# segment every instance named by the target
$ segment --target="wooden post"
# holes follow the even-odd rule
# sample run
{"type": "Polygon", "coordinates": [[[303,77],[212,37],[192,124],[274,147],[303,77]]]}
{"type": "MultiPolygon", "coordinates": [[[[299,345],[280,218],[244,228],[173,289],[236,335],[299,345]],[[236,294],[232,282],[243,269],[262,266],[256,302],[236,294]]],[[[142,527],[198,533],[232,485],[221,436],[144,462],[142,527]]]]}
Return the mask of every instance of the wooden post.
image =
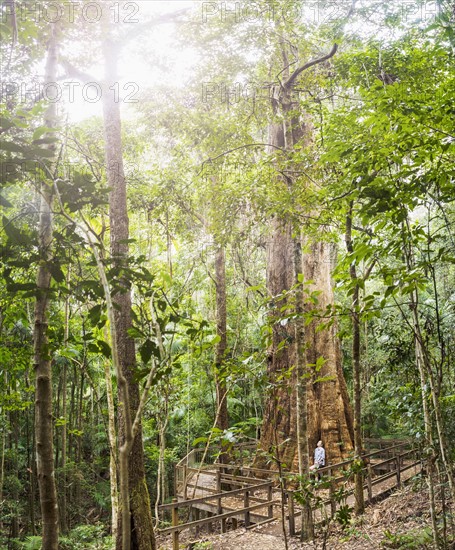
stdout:
{"type": "MultiPolygon", "coordinates": [[[[176,504],[172,508],[172,526],[174,527],[178,526],[179,521],[178,518],[178,507],[176,506],[177,502],[178,502],[176,498],[174,498],[172,503],[176,504]]],[[[173,550],[179,550],[179,531],[174,531],[172,534],[172,538],[173,550]]]]}
{"type": "MultiPolygon", "coordinates": [[[[270,503],[273,499],[273,492],[272,483],[270,483],[269,487],[268,485],[267,498],[270,503]]],[[[272,518],[273,516],[273,504],[269,504],[268,509],[268,518],[272,518]]]]}
{"type": "MultiPolygon", "coordinates": [[[[210,521],[207,525],[207,529],[209,534],[213,533],[213,523],[211,522],[210,521]]],[[[212,517],[212,513],[208,511],[206,513],[206,517],[208,518],[212,517]]]]}
{"type": "Polygon", "coordinates": [[[371,464],[369,463],[367,466],[367,484],[368,496],[368,500],[371,501],[373,497],[372,486],[372,475],[373,473],[371,464]]]}
{"type": "MultiPolygon", "coordinates": [[[[200,518],[200,511],[198,508],[194,508],[194,515],[195,521],[199,520],[200,518]]],[[[195,529],[195,536],[197,537],[199,534],[200,530],[200,526],[198,524],[195,529]]]]}
{"type": "Polygon", "coordinates": [[[331,515],[332,519],[335,515],[336,511],[336,504],[334,496],[335,488],[335,484],[333,480],[331,480],[330,483],[329,489],[330,507],[331,511],[331,515]]]}
{"type": "Polygon", "coordinates": [[[184,500],[187,500],[187,465],[183,465],[183,492],[182,490],[184,500]]]}
{"type": "MultiPolygon", "coordinates": [[[[218,493],[222,493],[221,471],[219,468],[216,473],[216,489],[218,493]]],[[[219,515],[223,513],[222,503],[222,499],[220,496],[217,500],[217,514],[219,515]]],[[[226,533],[226,518],[222,518],[221,523],[221,529],[222,533],[226,533]]]]}
{"type": "Polygon", "coordinates": [[[288,492],[288,502],[289,524],[289,532],[290,536],[295,536],[295,518],[294,499],[293,494],[292,492],[288,492]]]}
{"type": "Polygon", "coordinates": [[[249,497],[249,492],[247,489],[244,494],[244,508],[248,509],[245,511],[245,526],[246,528],[249,527],[250,523],[250,511],[248,510],[249,506],[250,506],[249,497]]]}
{"type": "Polygon", "coordinates": [[[397,483],[397,487],[400,488],[401,486],[401,462],[400,455],[398,455],[395,460],[396,462],[396,471],[397,483]]]}
{"type": "Polygon", "coordinates": [[[220,468],[218,468],[216,474],[216,489],[218,493],[221,493],[221,472],[220,468]]]}

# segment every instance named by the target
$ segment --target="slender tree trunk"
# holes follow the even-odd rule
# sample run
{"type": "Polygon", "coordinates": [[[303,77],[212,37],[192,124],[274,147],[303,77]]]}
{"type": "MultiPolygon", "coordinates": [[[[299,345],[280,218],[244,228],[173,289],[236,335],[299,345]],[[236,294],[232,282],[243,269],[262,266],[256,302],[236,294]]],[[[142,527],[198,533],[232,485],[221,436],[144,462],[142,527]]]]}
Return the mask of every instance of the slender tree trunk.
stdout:
{"type": "MultiPolygon", "coordinates": [[[[357,461],[361,461],[362,448],[361,417],[361,374],[360,351],[360,318],[359,313],[360,305],[359,301],[360,295],[360,288],[357,277],[356,265],[353,259],[350,265],[350,271],[351,283],[353,287],[351,310],[352,326],[352,353],[353,367],[354,389],[354,456],[357,461]]],[[[364,510],[363,475],[359,465],[354,474],[355,488],[355,512],[360,515],[364,510]]],[[[349,254],[353,254],[354,251],[352,239],[352,216],[353,206],[351,202],[349,211],[346,221],[346,235],[345,237],[347,250],[349,254]]]]}
{"type": "MultiPolygon", "coordinates": [[[[6,423],[6,414],[5,416],[2,409],[0,418],[2,423],[1,431],[0,464],[0,502],[3,502],[3,493],[5,474],[5,456],[6,430],[7,432],[6,423]]],[[[5,382],[5,387],[7,387],[6,382],[7,375],[5,370],[4,374],[5,382]]],[[[0,528],[3,528],[3,522],[0,517],[0,528]]]]}
{"type": "MultiPolygon", "coordinates": [[[[111,530],[113,537],[117,537],[118,523],[118,490],[117,467],[117,457],[118,453],[115,420],[115,412],[113,388],[109,361],[105,361],[104,366],[108,412],[108,430],[110,454],[110,461],[109,465],[110,477],[110,483],[111,505],[112,510],[111,517],[111,530]]],[[[106,330],[105,337],[106,341],[110,341],[106,330]]]]}
{"type": "Polygon", "coordinates": [[[75,407],[76,409],[75,401],[77,381],[77,375],[78,371],[76,365],[74,365],[72,378],[71,385],[70,400],[69,421],[69,426],[70,428],[68,440],[68,457],[70,461],[75,461],[75,442],[74,444],[75,437],[73,433],[76,424],[75,417],[75,407]]]}
{"type": "MultiPolygon", "coordinates": [[[[418,288],[416,286],[411,294],[411,301],[410,306],[412,314],[415,340],[430,389],[434,413],[434,420],[436,429],[438,436],[438,442],[440,454],[449,483],[452,498],[455,502],[455,485],[452,467],[449,457],[449,447],[446,435],[447,431],[445,427],[441,409],[439,384],[435,378],[430,359],[430,354],[424,340],[424,336],[421,329],[418,310],[419,302],[418,288]]],[[[415,262],[412,241],[410,240],[407,250],[406,258],[408,270],[415,270],[415,262]]],[[[407,234],[412,238],[412,230],[409,223],[408,217],[406,223],[407,234]]]]}
{"type": "MultiPolygon", "coordinates": [[[[224,432],[229,427],[226,380],[226,373],[224,367],[225,358],[227,347],[227,319],[226,286],[225,250],[223,246],[218,246],[216,251],[215,264],[216,296],[216,306],[217,334],[219,341],[216,346],[215,365],[216,401],[218,411],[216,427],[224,432]]],[[[226,463],[228,459],[224,444],[219,459],[221,463],[226,463]]]]}
{"type": "MultiPolygon", "coordinates": [[[[436,473],[435,466],[436,458],[434,454],[431,413],[429,406],[429,400],[425,372],[423,351],[418,337],[416,332],[414,332],[415,352],[416,362],[420,378],[425,431],[425,438],[427,445],[427,449],[430,453],[427,457],[428,481],[430,508],[430,512],[432,523],[433,535],[436,548],[440,548],[440,539],[437,522],[437,514],[435,494],[435,481],[436,473]]],[[[413,296],[411,307],[413,311],[417,311],[417,299],[413,296]]],[[[417,315],[413,313],[414,324],[416,329],[418,325],[418,320],[417,315]]]]}
{"type": "MultiPolygon", "coordinates": [[[[12,460],[12,467],[10,470],[11,475],[18,479],[19,479],[18,458],[19,454],[18,443],[19,432],[18,419],[18,413],[15,409],[10,412],[11,439],[10,444],[10,448],[12,451],[12,456],[17,458],[16,460],[12,460]]],[[[19,522],[18,513],[16,510],[11,519],[11,537],[16,539],[19,535],[19,522]]],[[[18,502],[19,500],[19,493],[17,484],[13,484],[12,490],[11,492],[13,501],[18,502]]]]}
{"type": "MultiPolygon", "coordinates": [[[[62,483],[60,499],[60,526],[62,533],[66,533],[68,529],[67,522],[67,506],[66,483],[67,440],[67,371],[68,369],[66,361],[63,366],[62,381],[62,415],[63,421],[61,437],[61,475],[62,483]]],[[[69,300],[68,296],[65,301],[65,315],[64,338],[64,344],[67,348],[69,340],[69,317],[70,315],[69,300]]],[[[70,282],[69,270],[68,268],[67,286],[70,282]]]]}
{"type": "MultiPolygon", "coordinates": [[[[124,280],[122,292],[117,293],[114,298],[115,305],[114,318],[119,365],[126,383],[126,388],[119,387],[119,401],[126,405],[119,407],[118,431],[119,435],[120,469],[125,475],[120,475],[120,483],[123,484],[121,494],[121,510],[117,540],[117,550],[146,550],[155,549],[150,500],[146,483],[142,439],[142,428],[139,422],[137,433],[132,442],[131,419],[135,417],[139,404],[139,385],[134,379],[134,370],[136,362],[134,342],[127,332],[132,327],[131,310],[131,294],[128,283],[124,280]],[[125,400],[124,390],[128,394],[125,400]]],[[[127,209],[126,184],[123,162],[120,109],[111,89],[117,80],[117,51],[115,41],[107,37],[103,46],[106,69],[106,82],[103,92],[103,104],[107,177],[110,189],[110,219],[111,253],[116,267],[126,266],[129,250],[128,242],[129,234],[129,226],[127,209]]]]}
{"type": "MultiPolygon", "coordinates": [[[[58,380],[56,401],[54,409],[54,414],[55,418],[60,418],[60,403],[61,395],[62,377],[58,375],[58,380]]],[[[54,461],[56,466],[58,467],[60,463],[60,442],[58,437],[56,437],[54,451],[55,457],[54,461]]],[[[59,489],[57,485],[57,490],[59,493],[59,489]]]]}
{"type": "MultiPolygon", "coordinates": [[[[295,312],[297,317],[295,321],[296,361],[297,386],[296,397],[297,425],[297,443],[299,474],[301,478],[300,489],[303,489],[302,485],[303,479],[309,471],[308,419],[307,414],[308,407],[307,400],[307,395],[308,375],[306,367],[305,333],[304,324],[304,309],[303,304],[304,300],[302,288],[303,282],[303,268],[301,238],[300,235],[294,238],[294,265],[296,292],[295,300],[296,300],[295,312]]],[[[311,508],[309,504],[302,507],[302,519],[301,540],[312,540],[314,536],[313,520],[311,508]]]]}
{"type": "MultiPolygon", "coordinates": [[[[432,417],[429,405],[428,387],[426,377],[425,356],[418,312],[418,291],[416,289],[411,292],[410,301],[410,307],[412,316],[416,363],[419,374],[421,388],[425,433],[426,450],[427,454],[428,482],[430,507],[430,511],[434,541],[437,549],[441,547],[441,543],[437,521],[437,514],[435,493],[436,463],[437,458],[435,454],[432,424],[432,417]]],[[[412,247],[412,243],[406,241],[405,235],[411,235],[409,224],[402,228],[403,233],[404,247],[408,270],[414,269],[414,252],[412,247]]]]}
{"type": "MultiPolygon", "coordinates": [[[[35,304],[34,347],[34,366],[36,379],[35,400],[35,426],[38,482],[39,486],[43,534],[42,545],[45,550],[58,550],[59,520],[57,497],[54,470],[53,435],[52,400],[52,373],[48,334],[48,311],[51,276],[49,265],[52,260],[52,253],[51,249],[53,240],[52,219],[53,187],[51,183],[42,180],[40,188],[40,213],[38,239],[39,251],[41,259],[37,275],[37,296],[35,304]]],[[[48,55],[46,67],[46,82],[55,82],[57,75],[57,65],[58,53],[56,27],[52,25],[48,48],[48,55]]],[[[44,126],[51,127],[55,126],[56,110],[56,105],[51,103],[46,113],[44,126]]]]}
{"type": "MultiPolygon", "coordinates": [[[[30,532],[32,536],[36,536],[35,517],[35,485],[36,463],[34,459],[35,454],[34,450],[35,448],[34,431],[31,432],[30,412],[28,409],[27,414],[27,467],[29,475],[29,516],[30,526],[28,532],[30,532]]],[[[0,502],[3,500],[0,494],[0,502]]]]}
{"type": "MultiPolygon", "coordinates": [[[[166,439],[166,431],[169,417],[168,414],[168,405],[166,402],[165,409],[159,419],[157,417],[159,444],[159,457],[157,477],[157,491],[155,505],[155,518],[156,522],[155,525],[158,526],[159,514],[159,508],[160,503],[164,502],[166,498],[166,480],[165,461],[166,439]]],[[[167,402],[168,399],[168,393],[166,392],[164,397],[167,402]]]]}
{"type": "MultiPolygon", "coordinates": [[[[82,438],[80,434],[83,430],[82,417],[84,399],[84,387],[85,377],[83,369],[80,375],[80,385],[78,389],[79,393],[76,405],[75,403],[76,428],[79,434],[76,434],[75,441],[75,445],[74,462],[77,464],[81,464],[82,460],[82,438]]],[[[78,510],[81,502],[81,482],[79,478],[77,478],[74,483],[74,496],[73,503],[78,510]]]]}

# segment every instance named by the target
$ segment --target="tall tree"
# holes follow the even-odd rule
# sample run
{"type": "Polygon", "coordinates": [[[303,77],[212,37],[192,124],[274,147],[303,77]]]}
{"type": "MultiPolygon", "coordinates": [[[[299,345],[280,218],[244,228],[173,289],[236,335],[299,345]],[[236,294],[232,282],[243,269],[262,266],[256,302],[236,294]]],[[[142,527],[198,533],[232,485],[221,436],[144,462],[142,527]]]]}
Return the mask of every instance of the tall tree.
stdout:
{"type": "MultiPolygon", "coordinates": [[[[225,359],[227,348],[227,308],[225,251],[224,246],[218,244],[215,254],[215,275],[216,297],[216,311],[217,333],[219,340],[216,346],[215,359],[215,374],[217,405],[217,410],[216,427],[224,432],[229,426],[227,397],[225,359]]],[[[224,451],[219,458],[224,462],[227,457],[224,451]]]]}
{"type": "MultiPolygon", "coordinates": [[[[155,545],[150,500],[145,478],[144,460],[141,423],[139,422],[136,435],[132,433],[132,421],[136,416],[140,399],[138,382],[134,378],[136,362],[134,341],[128,332],[132,325],[131,294],[130,283],[121,275],[121,287],[114,297],[115,311],[114,315],[118,359],[126,387],[122,388],[119,380],[119,398],[120,402],[118,427],[120,460],[127,460],[128,478],[121,478],[119,483],[126,483],[129,498],[126,502],[126,488],[120,492],[120,508],[117,542],[117,550],[147,550],[154,549],[155,545]],[[130,527],[125,523],[126,513],[130,514],[130,527]],[[129,398],[125,402],[125,392],[129,398]],[[131,531],[131,538],[127,535],[131,531]]],[[[122,146],[120,105],[112,93],[112,88],[118,80],[117,69],[118,48],[113,37],[109,32],[104,41],[103,47],[106,74],[103,98],[106,167],[108,184],[111,190],[109,200],[111,253],[114,265],[120,274],[128,266],[129,244],[129,222],[127,206],[127,195],[122,146]]]]}
{"type": "MultiPolygon", "coordinates": [[[[280,322],[281,312],[287,303],[282,294],[290,291],[296,279],[295,270],[293,228],[291,220],[278,214],[274,216],[267,252],[267,288],[274,303],[272,315],[276,317],[272,330],[272,343],[269,355],[268,376],[273,388],[266,404],[260,444],[263,450],[267,450],[273,445],[275,429],[279,434],[279,440],[284,443],[283,460],[290,468],[297,459],[297,446],[296,429],[297,425],[295,384],[296,346],[293,324],[280,322]],[[290,375],[292,383],[287,382],[290,375]]],[[[334,325],[321,331],[318,321],[314,320],[305,328],[306,360],[305,370],[312,366],[318,371],[308,383],[308,416],[307,433],[300,436],[307,438],[310,447],[315,447],[318,440],[322,439],[327,448],[327,456],[330,461],[338,461],[352,449],[352,416],[345,383],[341,367],[341,358],[334,325]]],[[[273,88],[272,105],[275,116],[281,119],[269,125],[269,153],[277,149],[292,158],[298,147],[312,142],[312,129],[308,116],[300,112],[300,106],[294,90],[298,78],[302,72],[331,58],[337,51],[336,44],[329,54],[308,62],[290,74],[285,41],[280,43],[283,65],[284,81],[273,88]]],[[[334,301],[331,278],[331,246],[327,243],[311,243],[309,238],[304,238],[303,279],[312,283],[309,288],[318,294],[318,309],[323,311],[334,301]]],[[[291,190],[295,184],[294,179],[278,168],[278,179],[285,189],[291,190]]],[[[306,305],[307,314],[315,307],[306,305]]],[[[299,166],[294,162],[296,170],[299,166]]]]}
{"type": "MultiPolygon", "coordinates": [[[[352,357],[354,380],[354,452],[356,460],[360,460],[362,452],[361,411],[361,372],[360,355],[361,351],[360,334],[360,285],[357,275],[357,268],[353,259],[349,267],[351,281],[353,285],[352,300],[352,357]]],[[[361,468],[355,475],[355,489],[356,513],[363,513],[364,509],[364,502],[363,479],[361,468]]],[[[346,231],[345,238],[347,251],[351,256],[354,251],[352,240],[352,229],[353,205],[351,201],[346,220],[346,231]]]]}
{"type": "MultiPolygon", "coordinates": [[[[52,170],[56,168],[51,165],[47,178],[42,177],[39,188],[40,200],[39,235],[39,248],[40,260],[37,276],[37,296],[35,304],[34,343],[34,364],[36,381],[35,400],[35,429],[37,468],[43,530],[43,547],[47,550],[58,550],[59,520],[57,496],[54,471],[53,428],[53,413],[52,370],[48,331],[48,313],[52,276],[51,272],[53,233],[53,190],[52,170]]],[[[56,82],[58,63],[58,29],[54,23],[50,28],[45,76],[45,84],[56,82]]],[[[50,102],[45,115],[45,126],[52,129],[56,124],[56,102],[50,102]]],[[[53,152],[55,157],[55,145],[50,145],[49,149],[53,152]]]]}

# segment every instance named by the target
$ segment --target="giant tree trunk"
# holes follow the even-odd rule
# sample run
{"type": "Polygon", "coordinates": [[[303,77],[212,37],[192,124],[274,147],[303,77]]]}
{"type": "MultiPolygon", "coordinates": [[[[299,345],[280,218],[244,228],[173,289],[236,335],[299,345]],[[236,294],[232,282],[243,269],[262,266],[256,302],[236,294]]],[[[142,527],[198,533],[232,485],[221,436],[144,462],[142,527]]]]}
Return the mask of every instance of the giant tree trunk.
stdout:
{"type": "MultiPolygon", "coordinates": [[[[59,518],[54,469],[52,396],[52,372],[48,333],[48,313],[49,295],[51,280],[50,263],[52,259],[52,243],[53,239],[52,218],[53,189],[52,182],[42,181],[40,187],[40,212],[38,238],[40,261],[37,276],[37,296],[35,305],[34,324],[34,366],[36,379],[35,400],[35,428],[37,471],[40,498],[42,527],[42,546],[47,550],[58,550],[59,518]]],[[[49,41],[46,69],[46,82],[56,82],[58,52],[56,32],[58,32],[53,24],[49,41]]],[[[45,127],[55,127],[56,109],[55,103],[51,103],[47,110],[45,118],[45,127]]]]}
{"type": "MultiPolygon", "coordinates": [[[[275,445],[276,439],[280,443],[289,438],[289,443],[280,448],[280,457],[285,468],[290,468],[295,460],[297,439],[296,432],[296,404],[294,388],[296,380],[295,371],[290,372],[296,361],[295,332],[294,326],[290,323],[280,322],[280,308],[285,305],[285,300],[275,298],[292,287],[294,281],[293,268],[293,243],[290,223],[275,218],[272,222],[272,233],[267,244],[267,287],[273,306],[270,312],[272,327],[271,345],[268,354],[268,363],[267,370],[270,392],[265,405],[260,444],[261,449],[266,452],[270,452],[275,445]]],[[[257,465],[261,467],[265,467],[266,461],[258,458],[257,465]]]]}
{"type": "MultiPolygon", "coordinates": [[[[298,381],[296,376],[297,354],[295,323],[280,320],[281,310],[287,299],[275,297],[291,289],[296,280],[293,231],[292,220],[277,215],[272,219],[267,248],[267,288],[272,301],[272,339],[268,360],[268,376],[271,388],[265,407],[260,446],[264,452],[270,451],[276,440],[282,444],[280,452],[284,463],[288,468],[298,468],[297,426],[300,421],[297,417],[298,396],[296,390],[304,374],[321,358],[325,359],[322,368],[307,383],[306,391],[307,411],[306,434],[298,434],[308,439],[308,448],[314,448],[318,440],[322,439],[326,449],[327,460],[333,463],[342,459],[352,449],[353,433],[352,413],[347,390],[341,367],[340,345],[336,335],[336,323],[323,330],[318,329],[319,322],[315,320],[305,328],[306,363],[300,371],[298,381]],[[318,382],[317,378],[326,378],[318,382]]],[[[289,65],[283,44],[284,82],[272,93],[272,107],[282,120],[269,126],[269,152],[280,150],[292,155],[297,145],[311,143],[311,126],[305,116],[298,117],[299,104],[292,98],[292,87],[302,71],[331,57],[336,51],[336,44],[329,55],[304,65],[289,76],[288,69],[289,65]]],[[[312,243],[306,241],[303,262],[303,280],[314,282],[308,289],[319,292],[317,308],[322,310],[333,301],[330,253],[331,246],[327,243],[312,243]]],[[[294,185],[292,177],[277,175],[277,182],[290,188],[294,185]]],[[[265,466],[265,460],[257,459],[257,466],[265,466]]],[[[305,462],[300,457],[300,470],[305,462]]],[[[284,170],[277,170],[281,175],[284,170]]]]}
{"type": "MultiPolygon", "coordinates": [[[[318,359],[323,358],[324,362],[319,372],[314,372],[308,388],[309,440],[311,449],[315,448],[319,439],[323,441],[326,451],[326,461],[332,463],[343,460],[353,448],[353,415],[341,366],[341,358],[340,345],[337,334],[337,324],[334,323],[320,331],[320,324],[329,320],[328,319],[313,320],[306,328],[307,365],[316,365],[318,359]],[[325,380],[319,382],[320,377],[325,380]]],[[[310,245],[310,252],[304,256],[304,276],[306,281],[314,281],[309,290],[319,292],[317,308],[323,312],[328,305],[333,304],[334,299],[331,276],[333,244],[321,242],[310,245]]]]}
{"type": "MultiPolygon", "coordinates": [[[[149,550],[155,548],[149,493],[146,485],[142,439],[142,429],[140,425],[129,452],[129,442],[125,439],[132,426],[127,426],[136,415],[140,400],[138,383],[134,381],[135,357],[135,348],[133,339],[127,334],[132,325],[131,308],[131,294],[127,281],[123,281],[123,290],[114,296],[115,309],[114,316],[117,349],[119,364],[125,380],[129,399],[129,417],[125,417],[124,410],[120,406],[118,427],[120,452],[127,453],[122,459],[127,461],[129,501],[129,512],[131,516],[131,539],[130,544],[132,550],[149,550]]],[[[106,84],[103,94],[103,98],[106,162],[108,184],[111,189],[110,198],[110,219],[111,253],[116,266],[127,266],[128,253],[129,223],[127,210],[126,183],[124,172],[121,133],[121,124],[119,104],[115,100],[110,88],[117,80],[116,62],[117,55],[115,42],[107,39],[104,45],[104,51],[106,67],[106,84]]],[[[122,520],[120,513],[117,537],[117,550],[121,550],[124,546],[122,520]]],[[[124,508],[123,498],[120,504],[124,508]]]]}

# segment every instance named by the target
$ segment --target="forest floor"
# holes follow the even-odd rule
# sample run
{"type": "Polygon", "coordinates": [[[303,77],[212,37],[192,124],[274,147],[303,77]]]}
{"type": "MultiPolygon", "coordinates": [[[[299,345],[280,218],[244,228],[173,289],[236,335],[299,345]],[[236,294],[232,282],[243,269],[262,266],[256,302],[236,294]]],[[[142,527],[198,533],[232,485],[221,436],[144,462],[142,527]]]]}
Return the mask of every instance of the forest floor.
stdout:
{"type": "MultiPolygon", "coordinates": [[[[396,491],[380,502],[367,507],[364,515],[352,519],[350,525],[343,530],[337,523],[332,522],[325,533],[319,530],[314,541],[310,543],[302,543],[296,538],[288,539],[288,550],[368,550],[389,548],[412,549],[431,549],[431,524],[429,510],[428,492],[425,485],[410,484],[396,491]]],[[[223,534],[206,534],[181,536],[180,548],[190,550],[280,550],[286,548],[280,522],[276,521],[270,524],[247,530],[242,527],[223,534]]],[[[158,541],[158,549],[165,550],[172,548],[170,539],[158,541]]],[[[454,530],[453,520],[455,509],[452,509],[452,514],[447,514],[447,531],[454,530]]],[[[455,550],[455,542],[451,549],[455,550]]]]}

